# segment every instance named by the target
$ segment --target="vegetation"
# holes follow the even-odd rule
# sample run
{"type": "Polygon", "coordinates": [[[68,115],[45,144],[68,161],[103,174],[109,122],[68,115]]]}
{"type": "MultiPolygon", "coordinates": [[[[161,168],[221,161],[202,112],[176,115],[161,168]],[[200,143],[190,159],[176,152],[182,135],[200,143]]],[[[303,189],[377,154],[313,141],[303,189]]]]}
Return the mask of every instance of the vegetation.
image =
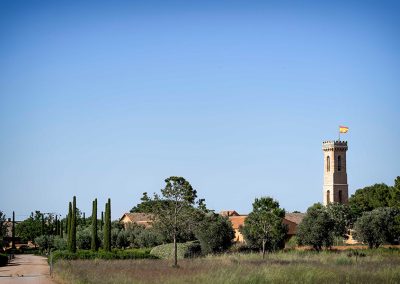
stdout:
{"type": "Polygon", "coordinates": [[[8,256],[5,254],[0,254],[0,266],[4,266],[7,265],[8,261],[8,256]]]}
{"type": "Polygon", "coordinates": [[[361,216],[363,212],[371,211],[378,208],[387,207],[395,207],[400,208],[400,175],[395,180],[393,186],[389,186],[383,183],[365,187],[356,191],[349,199],[349,203],[353,212],[357,217],[361,216]]]}
{"type": "MultiPolygon", "coordinates": [[[[191,258],[200,255],[201,251],[201,247],[199,243],[200,242],[188,242],[186,243],[178,243],[177,246],[177,254],[178,259],[191,258]]],[[[163,259],[174,259],[175,255],[174,246],[174,244],[170,243],[172,244],[167,244],[154,247],[151,251],[150,254],[158,258],[163,259]]]]}
{"type": "Polygon", "coordinates": [[[313,247],[316,251],[321,251],[322,247],[328,247],[332,246],[334,237],[335,223],[334,219],[330,215],[325,207],[319,203],[309,207],[303,220],[299,225],[297,233],[298,243],[301,245],[309,245],[313,247]]]}
{"type": "Polygon", "coordinates": [[[91,227],[92,231],[91,236],[91,250],[93,251],[97,251],[99,243],[97,233],[98,228],[97,227],[97,198],[93,201],[92,208],[92,216],[91,227]]]}
{"type": "Polygon", "coordinates": [[[0,213],[0,242],[2,242],[4,237],[5,237],[7,228],[6,223],[6,216],[1,210],[0,213]]]}
{"type": "Polygon", "coordinates": [[[253,211],[248,216],[241,231],[242,232],[247,244],[251,247],[261,249],[263,258],[265,258],[265,252],[275,250],[284,246],[284,240],[287,232],[287,228],[282,222],[285,215],[285,210],[280,208],[278,202],[269,197],[262,197],[261,199],[256,198],[253,204],[253,211]]]}
{"type": "Polygon", "coordinates": [[[104,230],[103,245],[103,249],[106,251],[110,252],[111,250],[111,201],[109,197],[107,204],[106,202],[105,211],[104,230]]]}
{"type": "Polygon", "coordinates": [[[194,230],[196,239],[200,242],[202,255],[213,253],[217,253],[225,251],[231,247],[233,239],[235,235],[233,230],[232,225],[228,218],[212,212],[208,212],[201,221],[200,220],[194,230]]]}
{"type": "Polygon", "coordinates": [[[113,250],[109,252],[101,250],[97,251],[85,250],[78,250],[75,254],[68,251],[55,251],[53,254],[53,261],[56,262],[59,260],[74,260],[83,259],[87,260],[92,259],[105,259],[109,260],[124,259],[134,259],[157,258],[153,255],[150,255],[150,249],[131,249],[127,250],[113,250]]]}
{"type": "Polygon", "coordinates": [[[378,247],[385,242],[390,243],[394,243],[399,241],[400,235],[400,209],[387,207],[385,208],[378,208],[373,210],[369,212],[365,212],[357,221],[355,224],[355,237],[362,242],[367,243],[370,248],[378,247]]]}
{"type": "Polygon", "coordinates": [[[74,195],[73,199],[72,208],[71,210],[71,203],[69,204],[70,212],[68,219],[69,219],[68,238],[68,250],[72,253],[76,252],[77,245],[76,242],[76,232],[77,220],[76,215],[77,211],[76,202],[76,198],[74,195]]]}
{"type": "MultiPolygon", "coordinates": [[[[182,177],[171,176],[165,180],[166,185],[161,191],[161,196],[154,194],[154,207],[151,212],[155,215],[155,225],[168,236],[171,236],[174,246],[174,266],[177,267],[178,255],[178,251],[177,244],[179,235],[184,232],[188,225],[196,216],[196,211],[192,209],[198,194],[195,189],[193,189],[189,182],[182,177]]],[[[198,204],[202,205],[202,200],[200,200],[198,204]]]]}
{"type": "Polygon", "coordinates": [[[180,260],[180,269],[171,268],[169,260],[117,260],[109,261],[105,260],[87,261],[80,260],[72,261],[59,261],[55,264],[54,271],[56,279],[63,283],[186,283],[320,283],[400,283],[400,254],[399,250],[379,249],[377,250],[367,250],[357,256],[356,251],[350,252],[325,252],[317,253],[310,251],[300,251],[276,252],[269,254],[265,260],[260,259],[259,254],[240,254],[211,256],[200,258],[180,260]]]}

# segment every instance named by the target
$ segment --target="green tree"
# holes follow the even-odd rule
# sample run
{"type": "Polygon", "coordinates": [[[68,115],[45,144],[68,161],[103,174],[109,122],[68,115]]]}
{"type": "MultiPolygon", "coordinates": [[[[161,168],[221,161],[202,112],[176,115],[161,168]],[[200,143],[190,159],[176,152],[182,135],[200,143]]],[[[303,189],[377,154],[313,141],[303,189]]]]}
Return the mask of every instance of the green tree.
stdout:
{"type": "Polygon", "coordinates": [[[260,248],[262,252],[262,257],[265,258],[265,254],[267,250],[270,251],[283,247],[285,238],[287,231],[287,226],[282,223],[285,214],[285,210],[280,208],[278,202],[269,197],[263,197],[259,198],[256,198],[253,204],[253,209],[246,219],[242,228],[241,231],[247,243],[254,248],[260,248]]]}
{"type": "Polygon", "coordinates": [[[4,237],[6,236],[7,229],[6,220],[6,216],[1,210],[0,213],[0,242],[2,242],[4,237]]]}
{"type": "Polygon", "coordinates": [[[92,227],[91,244],[91,248],[93,251],[97,251],[98,249],[98,242],[97,229],[98,231],[97,224],[97,197],[93,202],[92,214],[91,229],[92,227]]]}
{"type": "Polygon", "coordinates": [[[347,238],[348,236],[348,230],[350,229],[353,224],[354,220],[350,207],[346,204],[338,203],[330,203],[326,208],[329,215],[333,220],[334,222],[334,226],[333,233],[335,237],[340,237],[347,238]]]}
{"type": "Polygon", "coordinates": [[[154,207],[152,210],[155,216],[155,221],[161,230],[171,237],[173,242],[174,258],[174,267],[178,267],[177,242],[179,234],[187,228],[190,221],[195,213],[192,209],[197,197],[197,191],[191,186],[189,182],[182,177],[171,176],[165,180],[166,185],[161,191],[161,196],[154,194],[154,207]]]}
{"type": "Polygon", "coordinates": [[[16,225],[16,235],[21,238],[21,239],[25,244],[29,241],[31,241],[35,242],[34,239],[42,235],[42,213],[39,211],[35,211],[35,214],[32,213],[30,217],[24,220],[16,225]]]}
{"type": "Polygon", "coordinates": [[[323,206],[319,203],[317,203],[310,207],[307,211],[305,216],[301,222],[298,227],[297,236],[299,245],[308,245],[312,246],[315,250],[320,251],[323,246],[328,247],[332,246],[334,237],[335,227],[335,222],[328,212],[327,208],[323,206]]]}
{"type": "Polygon", "coordinates": [[[109,251],[111,251],[111,201],[109,197],[107,204],[106,202],[105,211],[104,230],[104,241],[103,246],[104,250],[109,251]]]}
{"type": "Polygon", "coordinates": [[[88,250],[86,249],[91,249],[91,247],[92,233],[90,228],[82,226],[79,226],[77,232],[77,241],[76,239],[77,246],[79,249],[83,249],[88,250]]]}
{"type": "Polygon", "coordinates": [[[196,238],[199,240],[201,247],[202,253],[205,254],[222,252],[228,249],[232,245],[232,241],[235,235],[233,230],[232,225],[228,218],[212,212],[208,212],[200,222],[199,222],[194,230],[196,238]]]}
{"type": "Polygon", "coordinates": [[[386,242],[393,243],[400,238],[400,213],[399,209],[386,207],[387,208],[378,208],[368,212],[364,212],[362,216],[357,220],[354,227],[355,231],[355,238],[363,242],[368,244],[369,248],[377,248],[382,244],[386,242]]]}
{"type": "Polygon", "coordinates": [[[77,210],[76,205],[76,198],[74,195],[73,200],[72,207],[72,211],[70,217],[69,216],[70,221],[69,234],[68,243],[68,247],[70,252],[75,253],[77,245],[76,244],[76,225],[77,227],[76,218],[76,214],[77,210]]]}

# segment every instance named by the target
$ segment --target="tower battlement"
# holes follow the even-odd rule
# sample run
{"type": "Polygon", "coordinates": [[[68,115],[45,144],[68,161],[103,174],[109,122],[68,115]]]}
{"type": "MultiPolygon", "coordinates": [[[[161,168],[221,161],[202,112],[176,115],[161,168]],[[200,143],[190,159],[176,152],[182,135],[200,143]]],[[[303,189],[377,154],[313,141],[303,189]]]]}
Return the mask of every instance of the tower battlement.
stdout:
{"type": "Polygon", "coordinates": [[[334,151],[332,150],[341,151],[347,151],[348,147],[347,145],[347,141],[341,141],[338,140],[334,141],[324,141],[322,147],[323,151],[334,151]]]}

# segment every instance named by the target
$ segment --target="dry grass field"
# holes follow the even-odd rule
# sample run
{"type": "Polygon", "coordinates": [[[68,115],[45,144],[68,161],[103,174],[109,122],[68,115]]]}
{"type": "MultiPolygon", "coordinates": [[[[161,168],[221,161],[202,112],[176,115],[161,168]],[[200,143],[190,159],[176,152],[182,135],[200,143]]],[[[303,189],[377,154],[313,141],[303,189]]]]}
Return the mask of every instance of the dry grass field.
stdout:
{"type": "Polygon", "coordinates": [[[365,256],[349,256],[350,252],[324,252],[318,253],[306,251],[294,251],[269,254],[266,260],[262,260],[259,254],[233,254],[181,260],[179,268],[171,268],[171,261],[159,260],[88,260],[60,261],[55,264],[55,279],[61,283],[400,283],[400,249],[379,249],[378,250],[364,251],[365,256]]]}

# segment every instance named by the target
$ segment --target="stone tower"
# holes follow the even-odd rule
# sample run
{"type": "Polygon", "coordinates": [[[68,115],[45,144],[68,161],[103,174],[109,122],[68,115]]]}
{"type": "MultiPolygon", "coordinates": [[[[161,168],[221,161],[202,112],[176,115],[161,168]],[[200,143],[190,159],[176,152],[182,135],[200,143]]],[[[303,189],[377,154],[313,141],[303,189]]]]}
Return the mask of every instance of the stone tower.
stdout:
{"type": "Polygon", "coordinates": [[[347,149],[348,151],[347,141],[325,141],[322,148],[324,155],[324,175],[323,198],[323,204],[326,205],[332,202],[344,203],[348,203],[348,187],[347,178],[346,155],[347,149]]]}

